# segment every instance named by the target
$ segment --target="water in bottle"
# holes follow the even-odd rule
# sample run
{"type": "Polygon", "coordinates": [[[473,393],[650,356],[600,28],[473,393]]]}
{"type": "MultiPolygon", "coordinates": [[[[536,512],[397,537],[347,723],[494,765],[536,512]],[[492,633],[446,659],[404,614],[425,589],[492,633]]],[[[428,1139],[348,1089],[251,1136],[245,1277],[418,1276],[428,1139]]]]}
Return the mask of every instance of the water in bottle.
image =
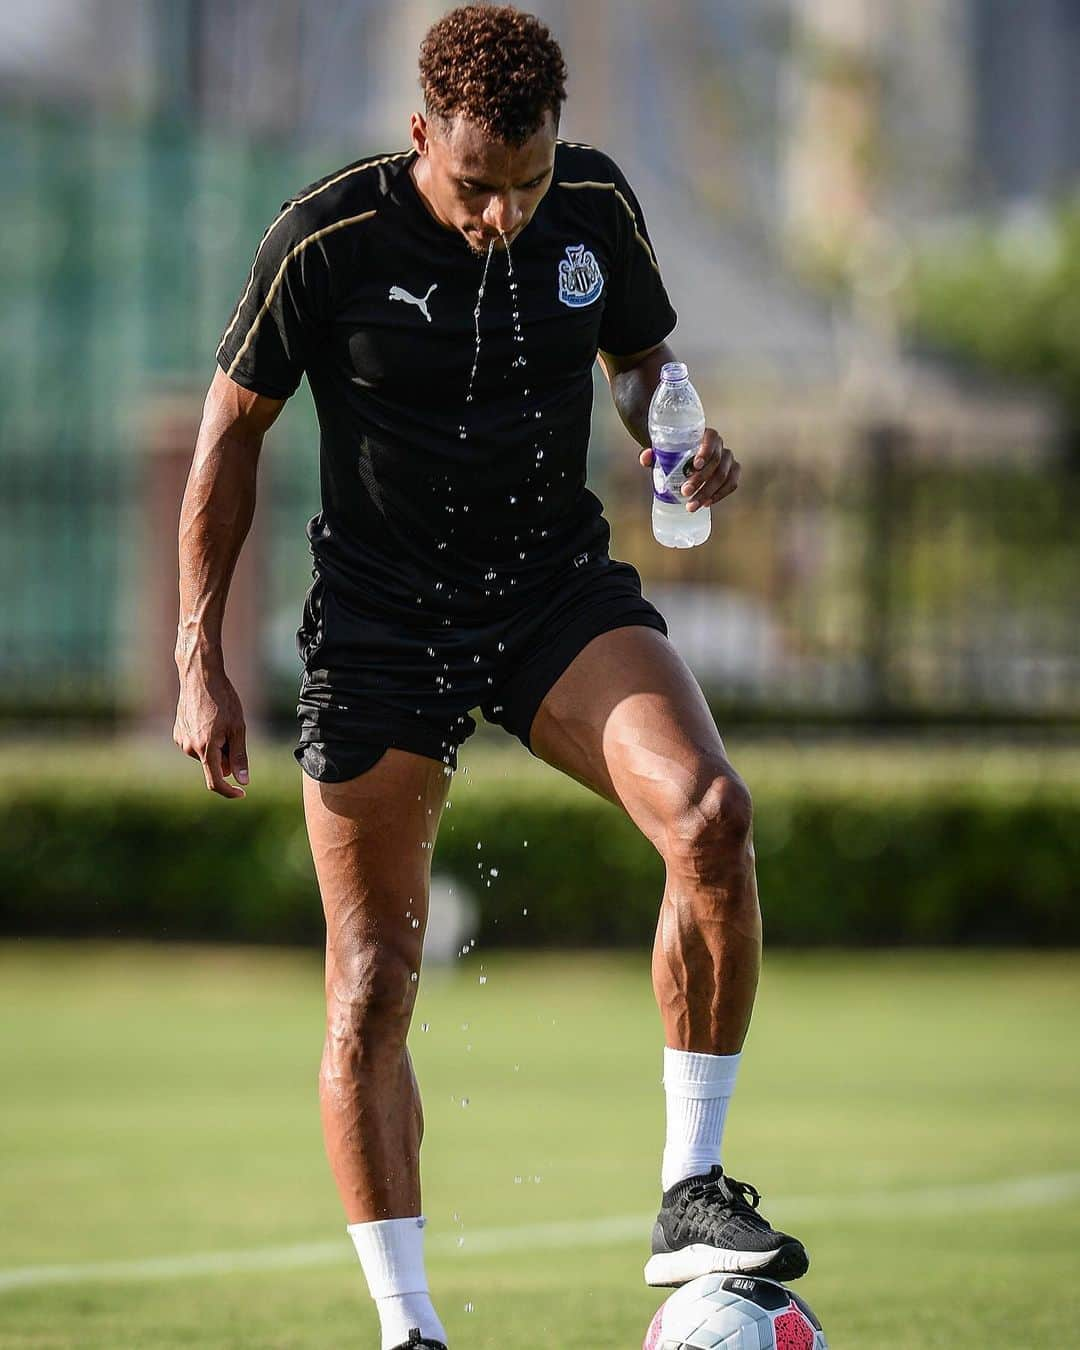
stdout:
{"type": "Polygon", "coordinates": [[[664,546],[679,548],[692,547],[707,541],[711,528],[710,508],[700,508],[691,513],[687,509],[688,498],[681,494],[682,486],[693,471],[693,460],[700,446],[706,423],[702,403],[689,379],[686,364],[673,362],[662,366],[661,379],[650,403],[648,425],[654,458],[652,523],[655,539],[664,546]]]}

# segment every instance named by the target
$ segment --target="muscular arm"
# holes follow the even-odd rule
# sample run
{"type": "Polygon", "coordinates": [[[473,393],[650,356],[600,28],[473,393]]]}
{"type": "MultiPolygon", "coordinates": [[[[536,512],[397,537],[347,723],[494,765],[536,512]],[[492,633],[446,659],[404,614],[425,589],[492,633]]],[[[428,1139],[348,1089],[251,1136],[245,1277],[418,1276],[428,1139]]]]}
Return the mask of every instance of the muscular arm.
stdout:
{"type": "MultiPolygon", "coordinates": [[[[659,382],[662,365],[677,359],[666,342],[645,351],[626,356],[600,352],[599,358],[610,385],[613,401],[624,425],[640,446],[649,447],[648,412],[650,401],[659,382]]],[[[682,488],[690,512],[712,505],[736,490],[741,472],[741,466],[716,430],[706,427],[699,452],[695,458],[695,470],[682,488]]],[[[653,460],[652,449],[646,448],[640,453],[639,460],[644,467],[651,467],[653,460]]]]}
{"type": "Polygon", "coordinates": [[[227,595],[237,559],[253,518],[258,460],[263,438],[284,403],[247,391],[217,370],[208,393],[181,510],[179,534],[180,607],[175,657],[181,683],[174,740],[187,754],[202,761],[207,788],[227,797],[244,796],[243,790],[224,781],[232,774],[241,785],[248,779],[243,712],[236,694],[225,673],[221,634],[227,595]]]}
{"type": "Polygon", "coordinates": [[[651,349],[628,356],[615,356],[604,352],[600,352],[600,361],[609,382],[614,404],[624,425],[632,437],[643,447],[649,447],[648,411],[651,398],[660,380],[660,372],[663,364],[677,360],[669,345],[665,342],[651,349]]]}

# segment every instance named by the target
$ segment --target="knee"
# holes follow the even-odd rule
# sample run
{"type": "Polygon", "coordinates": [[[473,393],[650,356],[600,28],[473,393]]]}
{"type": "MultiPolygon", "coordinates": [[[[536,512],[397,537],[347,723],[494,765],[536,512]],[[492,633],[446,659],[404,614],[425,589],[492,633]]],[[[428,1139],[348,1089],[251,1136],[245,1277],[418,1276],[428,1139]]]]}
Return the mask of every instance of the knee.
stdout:
{"type": "Polygon", "coordinates": [[[672,806],[665,832],[663,853],[667,864],[689,879],[704,884],[722,884],[731,879],[732,873],[744,870],[751,858],[752,799],[745,783],[724,760],[703,764],[687,790],[679,794],[672,806]]]}
{"type": "Polygon", "coordinates": [[[337,960],[327,982],[327,1024],[329,1041],[344,1045],[358,1055],[369,1056],[373,1052],[399,1053],[404,1046],[415,1002],[418,983],[419,956],[384,943],[371,943],[359,947],[345,958],[337,960]]]}

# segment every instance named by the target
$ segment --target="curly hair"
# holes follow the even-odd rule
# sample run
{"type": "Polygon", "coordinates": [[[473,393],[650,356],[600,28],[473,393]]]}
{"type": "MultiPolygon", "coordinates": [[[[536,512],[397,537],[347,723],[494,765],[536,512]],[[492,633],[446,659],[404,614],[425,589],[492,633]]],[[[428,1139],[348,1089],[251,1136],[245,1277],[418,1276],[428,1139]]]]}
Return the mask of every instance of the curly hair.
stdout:
{"type": "Polygon", "coordinates": [[[420,82],[428,114],[447,121],[459,114],[478,125],[492,139],[515,148],[523,144],[541,127],[545,111],[551,110],[557,125],[565,93],[567,73],[562,51],[546,27],[536,17],[510,6],[473,3],[455,9],[436,22],[428,31],[420,47],[420,82]]]}

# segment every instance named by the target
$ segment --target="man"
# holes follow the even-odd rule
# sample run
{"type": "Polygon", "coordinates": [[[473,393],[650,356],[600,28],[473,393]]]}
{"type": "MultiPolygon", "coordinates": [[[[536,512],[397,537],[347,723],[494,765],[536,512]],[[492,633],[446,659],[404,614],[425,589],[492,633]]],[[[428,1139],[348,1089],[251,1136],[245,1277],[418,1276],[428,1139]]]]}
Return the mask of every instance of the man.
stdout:
{"type": "MultiPolygon", "coordinates": [[[[559,47],[537,19],[508,7],[464,6],[431,28],[419,53],[425,112],[411,116],[411,150],[357,162],[297,194],[269,227],[219,352],[182,510],[177,744],[201,761],[209,790],[240,798],[249,780],[242,711],[224,670],[220,628],[229,579],[252,516],[261,438],[306,373],[320,420],[323,510],[308,526],[315,572],[297,642],[304,665],[299,711],[305,814],[327,921],[327,1033],[319,1086],[326,1145],[352,1236],[380,1316],[383,1348],[446,1345],[424,1273],[418,1160],[423,1117],[406,1041],[417,986],[433,843],[458,747],[474,729],[472,707],[515,734],[533,753],[623,808],[665,859],[667,876],[653,956],[653,981],[664,1024],[667,1121],[660,1211],[645,1279],[668,1286],[717,1269],[795,1278],[808,1267],[804,1247],[757,1214],[757,1191],[722,1172],[720,1141],[756,987],[761,941],[747,790],[731,766],[704,698],[629,566],[608,558],[609,529],[584,482],[594,363],[598,353],[624,424],[647,447],[647,411],[675,323],[638,202],[617,167],[598,150],[556,140],[567,74],[559,47]]],[[[689,512],[712,506],[737,488],[739,467],[715,430],[707,429],[685,490],[689,512]]]]}

